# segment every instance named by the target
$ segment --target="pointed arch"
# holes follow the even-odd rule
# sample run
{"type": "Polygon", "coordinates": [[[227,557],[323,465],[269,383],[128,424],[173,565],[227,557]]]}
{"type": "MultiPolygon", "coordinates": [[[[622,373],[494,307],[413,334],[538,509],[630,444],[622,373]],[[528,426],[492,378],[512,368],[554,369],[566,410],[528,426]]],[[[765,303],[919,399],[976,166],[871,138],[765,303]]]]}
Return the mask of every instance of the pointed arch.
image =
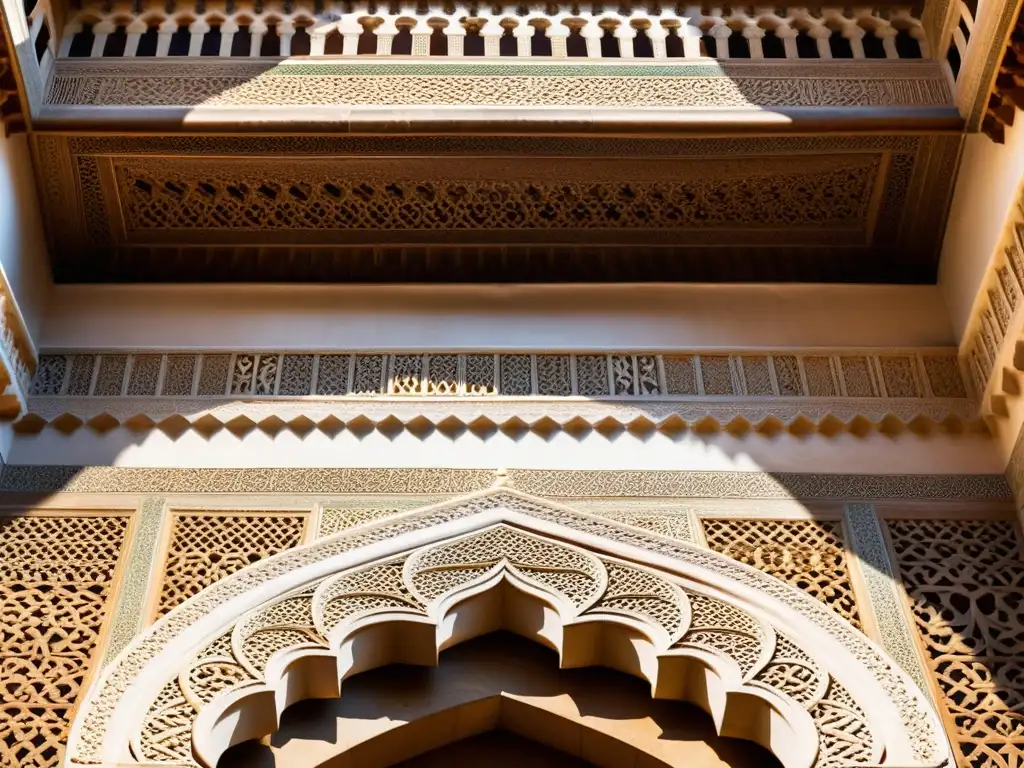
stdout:
{"type": "Polygon", "coordinates": [[[649,681],[654,697],[687,700],[709,711],[720,734],[751,739],[771,750],[787,768],[824,768],[836,765],[941,766],[951,757],[937,717],[909,677],[854,628],[819,603],[791,587],[715,553],[500,487],[355,528],[256,564],[217,583],[171,612],[128,646],[104,672],[83,703],[69,739],[67,764],[174,762],[212,766],[229,745],[275,731],[282,710],[300,699],[341,696],[346,676],[396,661],[433,665],[441,649],[497,628],[509,629],[558,650],[563,666],[607,665],[649,681]]]}

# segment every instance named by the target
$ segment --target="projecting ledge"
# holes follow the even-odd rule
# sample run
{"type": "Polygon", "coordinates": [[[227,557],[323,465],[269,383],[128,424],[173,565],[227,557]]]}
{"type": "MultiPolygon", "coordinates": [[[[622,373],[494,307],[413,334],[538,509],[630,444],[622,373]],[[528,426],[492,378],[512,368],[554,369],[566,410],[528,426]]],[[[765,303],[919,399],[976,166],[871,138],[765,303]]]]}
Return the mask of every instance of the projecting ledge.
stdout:
{"type": "Polygon", "coordinates": [[[609,108],[448,106],[313,106],[307,105],[263,107],[205,106],[47,106],[33,119],[36,130],[116,130],[191,132],[196,130],[235,133],[240,129],[291,134],[326,130],[357,134],[493,134],[503,133],[606,134],[653,135],[815,132],[841,131],[960,132],[964,121],[954,106],[908,107],[814,107],[685,109],[658,107],[609,108]]]}

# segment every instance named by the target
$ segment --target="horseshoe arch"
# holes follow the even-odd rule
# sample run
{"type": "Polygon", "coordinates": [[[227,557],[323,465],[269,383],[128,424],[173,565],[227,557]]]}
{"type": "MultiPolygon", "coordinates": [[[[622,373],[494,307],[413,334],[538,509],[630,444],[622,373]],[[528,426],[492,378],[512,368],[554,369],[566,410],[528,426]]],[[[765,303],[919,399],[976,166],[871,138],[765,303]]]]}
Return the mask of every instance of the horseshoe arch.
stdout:
{"type": "Polygon", "coordinates": [[[228,746],[276,731],[282,710],[301,699],[342,697],[347,676],[390,663],[435,664],[442,649],[497,629],[509,629],[558,651],[562,668],[605,665],[648,681],[654,698],[685,700],[708,711],[719,735],[750,739],[770,750],[786,768],[831,768],[841,766],[941,767],[954,764],[937,715],[909,677],[873,643],[828,608],[794,588],[719,554],[500,487],[368,524],[261,561],[209,587],[169,613],[131,643],[91,686],[73,725],[64,762],[68,768],[92,765],[214,766],[228,746]]]}

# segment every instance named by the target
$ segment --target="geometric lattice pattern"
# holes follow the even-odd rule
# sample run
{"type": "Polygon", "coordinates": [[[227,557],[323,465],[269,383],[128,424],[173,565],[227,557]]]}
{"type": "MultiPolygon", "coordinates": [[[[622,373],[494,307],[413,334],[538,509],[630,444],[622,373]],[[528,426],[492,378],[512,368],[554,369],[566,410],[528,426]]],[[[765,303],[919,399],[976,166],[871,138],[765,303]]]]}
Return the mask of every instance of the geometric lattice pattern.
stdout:
{"type": "Polygon", "coordinates": [[[862,628],[851,581],[841,522],[812,520],[765,520],[703,519],[702,523],[709,546],[724,555],[776,577],[805,592],[834,610],[858,629],[862,628]]]}
{"type": "Polygon", "coordinates": [[[157,614],[158,618],[213,583],[253,563],[298,545],[302,539],[307,515],[303,513],[287,515],[217,511],[197,514],[179,514],[175,516],[157,614]]]}
{"type": "Polygon", "coordinates": [[[973,768],[1020,768],[1024,763],[1024,565],[1014,524],[1009,521],[963,521],[891,520],[888,525],[900,573],[911,602],[915,620],[929,658],[929,665],[945,701],[947,727],[962,766],[973,768]]]}
{"type": "Polygon", "coordinates": [[[124,543],[129,518],[125,516],[62,516],[0,517],[0,745],[0,765],[25,768],[47,768],[60,764],[69,724],[69,716],[83,688],[90,660],[107,614],[110,588],[124,543]]]}

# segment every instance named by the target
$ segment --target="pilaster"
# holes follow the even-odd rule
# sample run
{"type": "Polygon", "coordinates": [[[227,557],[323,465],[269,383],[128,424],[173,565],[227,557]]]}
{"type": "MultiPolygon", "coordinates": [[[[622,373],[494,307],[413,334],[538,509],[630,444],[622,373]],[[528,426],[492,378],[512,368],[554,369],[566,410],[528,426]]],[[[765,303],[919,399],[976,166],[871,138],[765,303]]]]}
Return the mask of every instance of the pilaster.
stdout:
{"type": "Polygon", "coordinates": [[[895,575],[879,517],[873,504],[859,502],[847,504],[844,511],[844,523],[849,542],[849,546],[857,561],[859,574],[863,589],[859,591],[861,610],[870,615],[874,638],[934,702],[934,693],[930,688],[927,670],[919,654],[912,622],[906,608],[906,597],[895,575]]]}
{"type": "Polygon", "coordinates": [[[156,578],[154,566],[161,532],[164,526],[167,507],[165,497],[150,496],[144,499],[136,513],[124,574],[110,622],[110,627],[101,667],[111,662],[143,627],[144,609],[151,579],[156,578]]]}

